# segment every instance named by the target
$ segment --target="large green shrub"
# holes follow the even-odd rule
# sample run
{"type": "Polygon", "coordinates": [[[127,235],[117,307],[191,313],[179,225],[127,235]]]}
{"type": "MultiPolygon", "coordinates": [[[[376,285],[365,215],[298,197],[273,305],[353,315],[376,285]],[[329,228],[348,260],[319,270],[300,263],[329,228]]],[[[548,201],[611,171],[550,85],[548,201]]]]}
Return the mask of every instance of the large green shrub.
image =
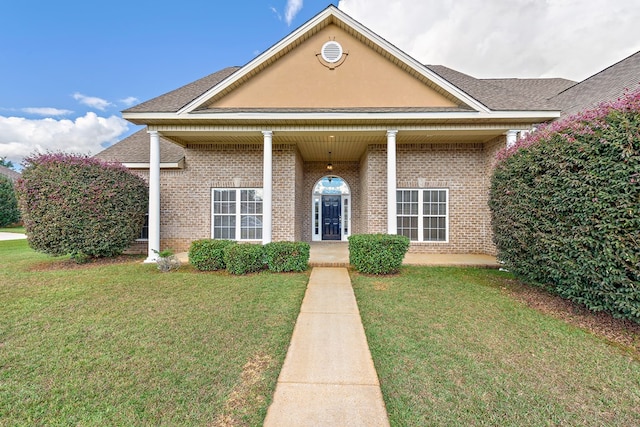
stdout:
{"type": "Polygon", "coordinates": [[[237,244],[227,246],[224,250],[224,261],[228,272],[232,274],[239,275],[255,272],[262,270],[265,266],[264,259],[264,247],[260,244],[237,244]]]}
{"type": "Polygon", "coordinates": [[[405,236],[381,234],[357,234],[349,237],[349,260],[351,265],[359,272],[369,274],[392,274],[398,272],[402,264],[405,255],[409,247],[410,240],[405,236]]]}
{"type": "Polygon", "coordinates": [[[594,311],[608,311],[616,317],[640,321],[640,91],[618,101],[553,124],[536,132],[513,148],[500,153],[491,183],[490,200],[493,232],[499,258],[520,280],[549,288],[565,298],[584,305],[594,311]]]}
{"type": "Polygon", "coordinates": [[[188,252],[189,262],[197,269],[203,271],[213,271],[225,269],[226,267],[224,260],[224,252],[225,248],[236,243],[234,241],[228,240],[203,239],[199,240],[193,241],[188,252]]]}
{"type": "Polygon", "coordinates": [[[20,220],[20,212],[18,208],[17,200],[13,183],[10,179],[4,176],[0,175],[0,227],[4,227],[16,223],[20,220]]]}
{"type": "Polygon", "coordinates": [[[299,272],[304,271],[308,268],[308,264],[310,253],[310,245],[305,242],[289,242],[283,241],[281,242],[272,242],[265,245],[265,249],[266,262],[269,270],[273,272],[299,272]]]}
{"type": "Polygon", "coordinates": [[[30,157],[25,160],[22,176],[16,183],[16,190],[29,244],[33,249],[55,256],[69,254],[75,259],[84,260],[88,257],[107,257],[119,254],[135,240],[143,224],[147,207],[147,186],[143,179],[133,174],[121,165],[110,164],[91,157],[61,153],[49,153],[30,157]]]}

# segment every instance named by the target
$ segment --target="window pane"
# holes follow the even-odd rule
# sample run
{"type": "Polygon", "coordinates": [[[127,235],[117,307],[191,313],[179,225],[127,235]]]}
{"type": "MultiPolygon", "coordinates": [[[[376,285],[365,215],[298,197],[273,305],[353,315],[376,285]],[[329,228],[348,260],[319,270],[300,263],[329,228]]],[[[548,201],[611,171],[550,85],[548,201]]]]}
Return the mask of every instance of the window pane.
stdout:
{"type": "Polygon", "coordinates": [[[213,192],[213,239],[235,239],[236,211],[236,189],[215,189],[213,192]]]}
{"type": "Polygon", "coordinates": [[[446,241],[446,225],[447,203],[447,192],[444,190],[424,190],[423,195],[423,238],[426,241],[446,241]]]}

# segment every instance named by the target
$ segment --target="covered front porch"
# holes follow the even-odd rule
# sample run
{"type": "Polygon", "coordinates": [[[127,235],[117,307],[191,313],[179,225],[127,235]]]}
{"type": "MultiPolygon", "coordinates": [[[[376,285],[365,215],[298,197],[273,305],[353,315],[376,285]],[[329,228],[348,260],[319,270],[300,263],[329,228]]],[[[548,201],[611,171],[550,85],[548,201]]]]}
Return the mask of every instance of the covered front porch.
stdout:
{"type": "MultiPolygon", "coordinates": [[[[221,189],[228,192],[238,191],[235,197],[240,198],[242,189],[258,190],[261,211],[247,222],[261,227],[247,238],[242,237],[243,228],[236,230],[237,239],[264,243],[280,240],[319,242],[330,240],[346,241],[349,235],[360,233],[404,234],[413,239],[412,251],[438,253],[484,253],[489,239],[485,198],[487,181],[486,174],[495,151],[504,146],[514,124],[448,124],[387,126],[368,124],[346,127],[335,124],[328,126],[280,126],[267,130],[257,126],[238,127],[157,125],[149,126],[150,142],[150,171],[149,260],[155,257],[154,248],[187,246],[190,240],[205,238],[225,238],[228,234],[216,237],[214,192],[221,189]],[[398,193],[408,197],[427,191],[441,191],[446,198],[446,212],[442,212],[443,221],[435,242],[429,242],[421,218],[414,224],[406,225],[398,217],[398,193]],[[161,185],[157,151],[161,137],[185,148],[185,157],[179,168],[163,172],[161,185]],[[326,190],[331,180],[345,184],[338,193],[326,190]],[[334,222],[334,231],[328,232],[323,226],[328,219],[334,222]],[[323,205],[333,202],[338,208],[326,211],[323,205]],[[160,215],[160,186],[165,207],[160,215]],[[192,204],[185,204],[185,194],[192,204]]],[[[248,218],[237,217],[237,226],[248,218]]]]}

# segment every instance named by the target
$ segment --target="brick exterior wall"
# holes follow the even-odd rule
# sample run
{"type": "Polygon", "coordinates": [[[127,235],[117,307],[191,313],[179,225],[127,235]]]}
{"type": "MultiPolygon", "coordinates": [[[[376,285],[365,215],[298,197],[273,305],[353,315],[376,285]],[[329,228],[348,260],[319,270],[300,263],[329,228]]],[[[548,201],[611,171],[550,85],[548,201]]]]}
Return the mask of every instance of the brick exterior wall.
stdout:
{"type": "Polygon", "coordinates": [[[495,138],[495,139],[486,143],[484,148],[485,156],[485,175],[486,199],[487,219],[488,217],[487,226],[488,230],[484,244],[484,253],[495,256],[497,252],[496,246],[493,241],[490,217],[491,215],[488,203],[492,172],[494,167],[495,157],[499,150],[506,146],[506,136],[495,138]]]}
{"type": "MultiPolygon", "coordinates": [[[[299,156],[295,145],[274,145],[272,150],[273,154],[273,189],[272,210],[273,214],[272,227],[272,241],[295,241],[300,235],[296,236],[296,209],[300,203],[296,203],[297,199],[298,190],[297,180],[298,176],[297,169],[297,160],[299,156]]],[[[262,172],[262,165],[260,169],[262,172]]]]}
{"type": "MultiPolygon", "coordinates": [[[[432,253],[480,253],[495,254],[491,233],[488,193],[495,154],[505,143],[505,137],[500,137],[484,144],[397,144],[397,188],[449,188],[449,243],[413,242],[409,251],[432,253]]],[[[185,150],[185,165],[183,170],[161,170],[161,249],[168,248],[178,252],[187,251],[193,240],[211,237],[211,188],[262,188],[263,145],[211,145],[188,146],[185,150]]],[[[273,144],[273,241],[287,240],[312,241],[312,191],[317,181],[328,174],[325,162],[304,162],[296,145],[273,144]]],[[[358,162],[335,162],[331,174],[343,178],[351,188],[351,234],[364,233],[385,233],[387,225],[386,164],[386,144],[368,145],[366,152],[358,162]]],[[[148,171],[137,171],[138,174],[148,180],[148,171]]],[[[136,243],[133,247],[140,249],[143,245],[136,243]]]]}
{"type": "Polygon", "coordinates": [[[486,211],[485,182],[485,161],[482,144],[412,144],[397,146],[397,188],[444,188],[449,190],[449,243],[431,242],[412,242],[411,252],[440,253],[483,253],[487,230],[485,224],[486,211]]]}
{"type": "Polygon", "coordinates": [[[362,181],[362,185],[365,190],[362,195],[362,204],[364,208],[364,216],[361,223],[362,233],[387,233],[387,176],[386,169],[387,165],[386,156],[386,144],[380,145],[369,145],[360,162],[362,181]]]}

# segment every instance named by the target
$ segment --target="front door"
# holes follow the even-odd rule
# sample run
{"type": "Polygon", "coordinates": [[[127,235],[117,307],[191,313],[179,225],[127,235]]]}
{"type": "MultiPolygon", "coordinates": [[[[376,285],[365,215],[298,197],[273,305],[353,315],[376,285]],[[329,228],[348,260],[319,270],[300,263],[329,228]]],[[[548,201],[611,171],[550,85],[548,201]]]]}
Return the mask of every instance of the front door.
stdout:
{"type": "Polygon", "coordinates": [[[323,221],[322,236],[322,240],[341,240],[341,195],[329,195],[331,196],[324,195],[322,198],[322,217],[323,221]]]}

